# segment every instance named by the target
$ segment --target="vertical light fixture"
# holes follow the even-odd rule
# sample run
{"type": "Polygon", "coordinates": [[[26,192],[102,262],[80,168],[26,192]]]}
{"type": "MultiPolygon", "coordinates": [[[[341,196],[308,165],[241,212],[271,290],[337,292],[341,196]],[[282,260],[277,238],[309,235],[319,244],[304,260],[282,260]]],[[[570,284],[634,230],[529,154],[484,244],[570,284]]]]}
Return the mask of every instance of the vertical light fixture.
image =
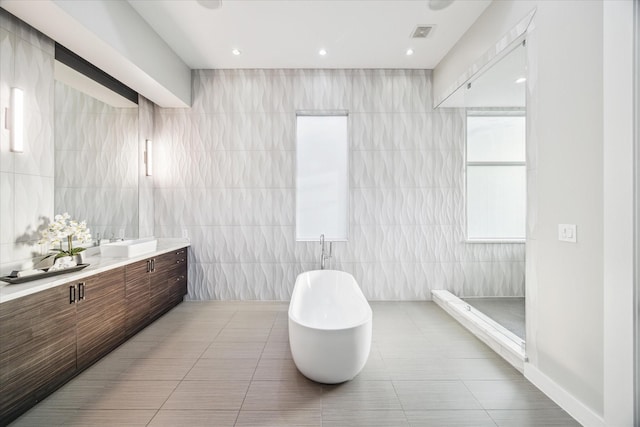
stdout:
{"type": "Polygon", "coordinates": [[[13,152],[22,153],[24,149],[24,98],[22,89],[13,87],[15,88],[11,88],[11,94],[9,114],[10,116],[10,150],[13,152]]]}
{"type": "Polygon", "coordinates": [[[153,168],[153,164],[152,157],[153,159],[152,151],[152,147],[153,145],[151,140],[147,139],[145,142],[145,158],[146,172],[146,176],[152,176],[153,168]]]}

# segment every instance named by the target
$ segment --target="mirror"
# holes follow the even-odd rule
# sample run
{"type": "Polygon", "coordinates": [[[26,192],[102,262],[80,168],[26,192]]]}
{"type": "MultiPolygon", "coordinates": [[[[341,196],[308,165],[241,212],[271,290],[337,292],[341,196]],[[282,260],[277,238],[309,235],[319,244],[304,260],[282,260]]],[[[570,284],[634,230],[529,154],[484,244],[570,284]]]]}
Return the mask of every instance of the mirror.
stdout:
{"type": "Polygon", "coordinates": [[[121,96],[91,79],[56,60],[55,64],[54,123],[55,175],[54,210],[56,214],[66,212],[79,221],[86,220],[94,240],[99,236],[103,239],[120,238],[136,238],[139,234],[138,190],[139,178],[139,121],[137,104],[121,96]]]}

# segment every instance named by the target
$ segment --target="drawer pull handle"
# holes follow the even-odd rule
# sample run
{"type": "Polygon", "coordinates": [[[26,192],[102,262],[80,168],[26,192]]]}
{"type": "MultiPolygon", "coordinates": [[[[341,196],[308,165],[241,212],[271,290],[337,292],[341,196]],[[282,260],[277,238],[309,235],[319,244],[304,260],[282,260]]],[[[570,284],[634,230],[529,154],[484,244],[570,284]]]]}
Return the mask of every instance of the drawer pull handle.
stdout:
{"type": "Polygon", "coordinates": [[[78,300],[84,300],[85,298],[85,284],[84,282],[80,282],[78,286],[78,300]]]}
{"type": "Polygon", "coordinates": [[[150,262],[150,267],[151,265],[150,269],[151,267],[150,271],[153,272],[155,271],[155,259],[152,259],[150,262]]]}
{"type": "Polygon", "coordinates": [[[151,270],[151,261],[149,260],[147,260],[146,263],[147,264],[146,271],[148,274],[151,270]]]}
{"type": "Polygon", "coordinates": [[[69,299],[70,304],[72,304],[76,302],[76,290],[75,286],[70,286],[69,289],[70,290],[69,299]]]}

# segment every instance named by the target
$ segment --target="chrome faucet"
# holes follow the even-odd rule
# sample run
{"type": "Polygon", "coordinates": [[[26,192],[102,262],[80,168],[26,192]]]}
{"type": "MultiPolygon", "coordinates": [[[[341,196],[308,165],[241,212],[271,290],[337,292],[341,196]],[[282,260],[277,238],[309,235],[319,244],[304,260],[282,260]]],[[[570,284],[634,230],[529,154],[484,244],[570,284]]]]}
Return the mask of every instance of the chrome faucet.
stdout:
{"type": "Polygon", "coordinates": [[[325,261],[331,258],[332,256],[332,242],[329,242],[329,252],[327,253],[325,246],[325,239],[324,234],[321,234],[320,238],[321,252],[321,269],[324,270],[325,268],[325,261]]]}

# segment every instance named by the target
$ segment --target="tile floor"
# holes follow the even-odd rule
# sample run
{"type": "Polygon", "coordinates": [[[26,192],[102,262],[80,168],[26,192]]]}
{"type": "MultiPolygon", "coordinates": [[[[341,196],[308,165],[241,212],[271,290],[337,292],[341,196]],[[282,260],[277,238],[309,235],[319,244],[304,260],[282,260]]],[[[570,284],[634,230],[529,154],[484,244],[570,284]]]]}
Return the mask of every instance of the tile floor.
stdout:
{"type": "Polygon", "coordinates": [[[525,297],[479,297],[477,298],[463,298],[463,300],[513,333],[517,336],[524,340],[526,339],[525,316],[525,297]]]}
{"type": "Polygon", "coordinates": [[[21,417],[12,425],[19,426],[319,426],[572,426],[580,425],[432,302],[374,302],[374,339],[368,365],[354,381],[330,386],[311,382],[298,373],[291,359],[288,343],[287,303],[249,302],[184,302],[21,417]]]}

